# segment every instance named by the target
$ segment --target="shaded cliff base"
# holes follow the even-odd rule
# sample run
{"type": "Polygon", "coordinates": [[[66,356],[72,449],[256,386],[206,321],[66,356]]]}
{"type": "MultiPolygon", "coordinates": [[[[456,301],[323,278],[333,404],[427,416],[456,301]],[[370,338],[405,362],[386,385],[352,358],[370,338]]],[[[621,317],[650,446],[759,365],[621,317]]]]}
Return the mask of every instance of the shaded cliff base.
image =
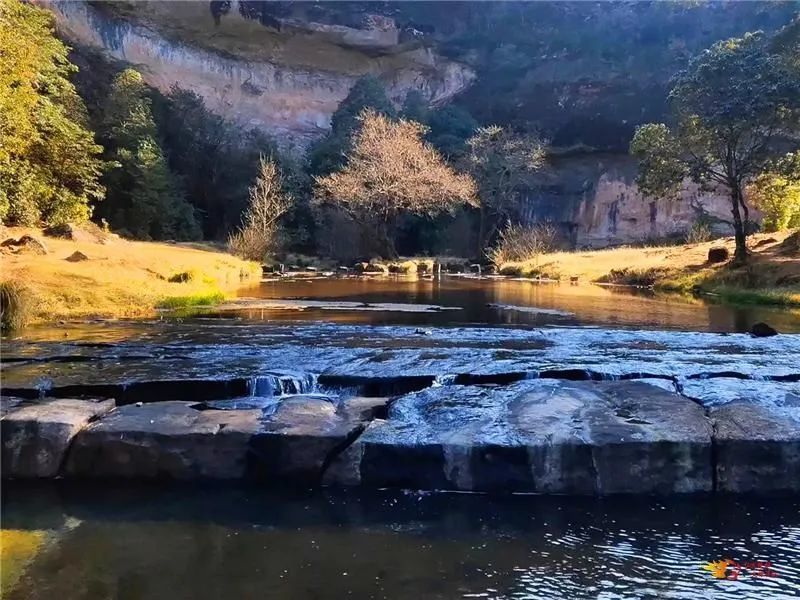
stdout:
{"type": "Polygon", "coordinates": [[[46,236],[39,230],[24,228],[3,228],[0,238],[3,267],[2,283],[4,290],[10,285],[22,290],[26,322],[32,322],[83,317],[134,317],[152,315],[157,307],[178,307],[214,303],[225,299],[225,291],[233,289],[246,281],[260,277],[261,272],[259,264],[244,261],[215,249],[211,245],[143,242],[125,240],[94,227],[81,228],[73,227],[67,238],[46,236]],[[25,236],[30,236],[21,244],[11,244],[9,240],[18,241],[25,236]]]}
{"type": "Polygon", "coordinates": [[[734,241],[732,237],[703,243],[674,246],[637,248],[627,247],[593,251],[561,252],[545,254],[524,262],[511,262],[500,265],[500,274],[559,279],[578,278],[578,281],[590,281],[598,283],[652,287],[658,291],[712,295],[728,301],[748,303],[800,306],[800,230],[769,234],[756,234],[747,238],[751,254],[750,262],[746,267],[733,268],[726,263],[710,264],[707,259],[710,248],[726,247],[733,256],[734,241]]]}

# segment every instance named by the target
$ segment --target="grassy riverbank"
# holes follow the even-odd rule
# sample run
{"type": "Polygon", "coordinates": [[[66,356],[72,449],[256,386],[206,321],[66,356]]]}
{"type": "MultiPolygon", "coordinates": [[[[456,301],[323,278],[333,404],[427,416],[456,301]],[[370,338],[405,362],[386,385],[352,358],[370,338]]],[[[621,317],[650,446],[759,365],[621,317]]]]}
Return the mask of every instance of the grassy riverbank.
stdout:
{"type": "Polygon", "coordinates": [[[224,299],[225,294],[249,280],[257,281],[260,276],[259,264],[241,260],[207,245],[129,241],[97,231],[78,231],[77,240],[47,237],[37,230],[17,228],[3,230],[2,240],[30,235],[44,244],[47,254],[39,254],[32,249],[13,252],[7,248],[3,249],[2,283],[14,282],[25,297],[30,322],[87,317],[133,317],[150,315],[159,307],[177,308],[216,303],[224,299]]]}
{"type": "Polygon", "coordinates": [[[733,238],[697,244],[657,247],[626,247],[603,250],[547,253],[529,261],[500,264],[500,273],[567,279],[577,277],[582,281],[614,284],[650,286],[660,291],[711,294],[731,302],[793,306],[800,306],[800,231],[770,234],[755,234],[748,239],[752,255],[749,264],[744,267],[733,268],[725,264],[708,264],[707,259],[709,248],[724,246],[733,254],[734,246],[733,238]]]}

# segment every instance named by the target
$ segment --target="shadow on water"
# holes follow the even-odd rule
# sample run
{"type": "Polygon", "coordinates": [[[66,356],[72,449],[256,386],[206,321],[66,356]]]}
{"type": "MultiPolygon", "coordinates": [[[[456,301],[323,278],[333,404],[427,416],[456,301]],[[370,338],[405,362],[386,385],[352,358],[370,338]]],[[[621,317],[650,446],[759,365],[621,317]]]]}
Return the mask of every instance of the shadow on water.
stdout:
{"type": "Polygon", "coordinates": [[[790,597],[800,593],[800,501],[796,498],[693,497],[665,499],[637,497],[634,508],[625,498],[495,497],[439,494],[270,491],[243,488],[205,489],[174,487],[5,486],[3,501],[5,529],[47,531],[49,540],[32,558],[8,598],[328,598],[431,598],[484,597],[567,598],[603,596],[619,598],[667,597],[746,598],[790,597]],[[728,558],[738,561],[770,560],[775,578],[743,573],[738,581],[714,579],[702,566],[709,561],[728,558]]]}

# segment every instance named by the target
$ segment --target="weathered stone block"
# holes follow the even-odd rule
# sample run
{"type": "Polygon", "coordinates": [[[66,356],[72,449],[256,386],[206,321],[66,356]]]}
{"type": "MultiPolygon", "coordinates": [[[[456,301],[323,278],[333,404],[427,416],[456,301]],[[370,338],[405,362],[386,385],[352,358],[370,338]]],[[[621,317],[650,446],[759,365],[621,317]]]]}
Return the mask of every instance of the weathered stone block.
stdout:
{"type": "Polygon", "coordinates": [[[84,430],[76,438],[66,464],[66,475],[70,477],[94,477],[191,480],[214,479],[236,479],[245,476],[250,438],[259,429],[260,410],[239,410],[233,411],[197,410],[191,402],[168,401],[139,406],[135,405],[120,407],[84,430]]]}
{"type": "Polygon", "coordinates": [[[327,464],[335,454],[345,447],[360,433],[376,407],[389,401],[383,398],[373,404],[358,400],[350,407],[335,404],[322,397],[300,396],[283,400],[272,415],[262,423],[262,428],[253,438],[251,444],[256,457],[255,465],[258,470],[256,476],[270,480],[278,480],[304,484],[318,483],[327,464]]]}
{"type": "Polygon", "coordinates": [[[404,396],[392,403],[387,421],[374,421],[354,443],[334,460],[324,479],[325,483],[376,487],[393,486],[434,489],[486,490],[584,494],[698,492],[712,490],[711,429],[702,407],[684,397],[641,382],[569,382],[533,380],[501,388],[470,386],[443,386],[404,396]]]}
{"type": "Polygon", "coordinates": [[[714,426],[717,490],[727,492],[753,492],[800,491],[800,404],[780,406],[769,403],[759,403],[751,401],[738,401],[711,409],[710,415],[714,426]]]}
{"type": "Polygon", "coordinates": [[[4,478],[46,478],[58,475],[73,438],[94,419],[114,408],[113,400],[98,401],[66,399],[61,399],[27,404],[20,404],[9,407],[0,424],[2,435],[2,474],[4,478]]]}

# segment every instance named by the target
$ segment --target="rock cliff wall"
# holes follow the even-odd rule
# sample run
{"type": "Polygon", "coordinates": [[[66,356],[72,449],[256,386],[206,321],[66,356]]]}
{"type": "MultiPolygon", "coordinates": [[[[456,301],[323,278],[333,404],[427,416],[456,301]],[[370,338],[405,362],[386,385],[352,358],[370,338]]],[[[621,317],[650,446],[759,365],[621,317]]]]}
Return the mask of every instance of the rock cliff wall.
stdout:
{"type": "Polygon", "coordinates": [[[475,76],[467,66],[441,58],[432,49],[420,46],[398,48],[395,53],[370,55],[352,48],[372,43],[376,47],[385,46],[397,37],[388,22],[376,33],[344,27],[313,27],[302,30],[297,26],[282,26],[282,33],[274,33],[258,23],[249,23],[238,11],[225,16],[225,22],[240,25],[237,31],[253,29],[264,37],[245,36],[241,54],[229,52],[214,36],[227,40],[230,36],[231,26],[218,33],[207,2],[177,2],[143,3],[135,8],[142,13],[141,19],[123,18],[118,14],[82,1],[37,0],[55,14],[59,31],[71,42],[103,50],[108,56],[136,65],[151,85],[163,91],[175,85],[195,91],[202,96],[210,109],[240,123],[267,131],[285,146],[303,147],[326,131],[332,114],[359,76],[370,72],[384,79],[391,98],[401,101],[410,90],[418,90],[433,104],[444,102],[467,87],[475,76]],[[162,17],[161,10],[175,11],[168,36],[149,21],[162,17]],[[181,41],[180,37],[191,39],[192,43],[181,41]]]}
{"type": "MultiPolygon", "coordinates": [[[[600,153],[560,158],[555,158],[542,186],[530,193],[523,203],[522,218],[529,223],[548,221],[557,224],[574,247],[602,247],[680,235],[688,231],[700,217],[710,223],[713,232],[724,235],[732,234],[730,201],[724,189],[708,191],[689,181],[685,183],[680,194],[673,198],[655,198],[643,195],[635,184],[636,164],[632,157],[610,153],[600,153]]],[[[751,218],[758,220],[761,214],[751,209],[751,218]]]]}
{"type": "Polygon", "coordinates": [[[662,201],[642,196],[634,186],[635,164],[624,154],[636,124],[662,118],[669,79],[696,52],[721,39],[756,29],[775,30],[800,8],[799,2],[515,2],[493,3],[453,2],[264,2],[255,0],[102,2],[51,0],[32,0],[53,10],[60,30],[71,42],[101,49],[109,56],[137,65],[149,83],[164,91],[176,84],[199,93],[211,110],[245,125],[265,130],[285,147],[303,148],[328,130],[331,115],[358,77],[370,72],[383,78],[391,97],[399,103],[410,90],[418,90],[433,104],[446,103],[455,97],[483,123],[496,122],[541,133],[565,153],[556,158],[545,186],[529,194],[522,216],[530,222],[545,219],[561,223],[576,246],[601,246],[663,236],[691,228],[700,206],[713,217],[727,221],[730,217],[726,197],[687,186],[680,198],[662,201]]]}

